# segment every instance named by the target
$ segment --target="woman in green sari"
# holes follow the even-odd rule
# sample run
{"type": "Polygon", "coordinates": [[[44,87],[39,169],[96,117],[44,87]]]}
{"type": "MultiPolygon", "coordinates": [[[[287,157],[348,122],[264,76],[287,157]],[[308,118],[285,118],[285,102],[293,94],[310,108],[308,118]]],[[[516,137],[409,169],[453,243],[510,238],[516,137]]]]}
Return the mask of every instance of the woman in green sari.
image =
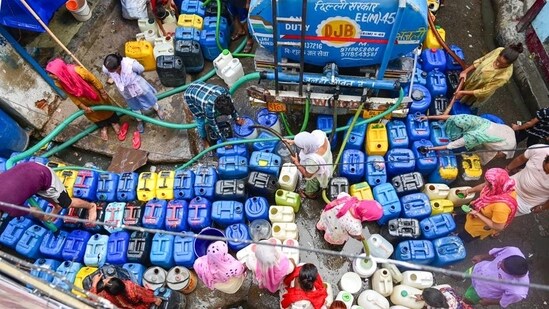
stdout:
{"type": "Polygon", "coordinates": [[[462,114],[458,115],[420,116],[422,120],[441,120],[445,121],[445,130],[446,134],[450,140],[450,144],[429,148],[429,150],[450,150],[465,147],[468,151],[477,150],[489,150],[485,152],[479,152],[478,154],[483,164],[487,163],[497,156],[503,156],[508,159],[513,157],[516,146],[516,140],[513,129],[506,125],[494,123],[486,119],[473,115],[462,114]]]}

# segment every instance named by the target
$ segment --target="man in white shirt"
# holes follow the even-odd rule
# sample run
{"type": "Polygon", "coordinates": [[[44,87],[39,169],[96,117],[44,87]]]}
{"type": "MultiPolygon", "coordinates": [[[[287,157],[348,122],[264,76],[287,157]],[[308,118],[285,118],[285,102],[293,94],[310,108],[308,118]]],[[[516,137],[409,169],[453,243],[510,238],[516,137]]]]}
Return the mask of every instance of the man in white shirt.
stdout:
{"type": "Polygon", "coordinates": [[[515,158],[507,165],[506,170],[511,171],[525,164],[525,168],[512,176],[516,183],[516,188],[518,207],[516,214],[518,216],[531,213],[531,212],[538,213],[543,211],[549,209],[549,145],[537,144],[531,146],[521,155],[515,158]]]}

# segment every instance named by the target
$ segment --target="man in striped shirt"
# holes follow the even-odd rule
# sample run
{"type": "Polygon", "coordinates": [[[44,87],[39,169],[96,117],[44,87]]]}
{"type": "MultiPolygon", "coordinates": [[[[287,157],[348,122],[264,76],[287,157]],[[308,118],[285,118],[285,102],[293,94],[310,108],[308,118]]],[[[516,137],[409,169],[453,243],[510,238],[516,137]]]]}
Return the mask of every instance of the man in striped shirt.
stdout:
{"type": "Polygon", "coordinates": [[[536,112],[536,117],[525,123],[521,124],[512,124],[512,127],[515,132],[516,136],[517,144],[522,140],[527,139],[527,146],[529,147],[535,144],[539,144],[546,143],[549,139],[549,108],[542,108],[536,112]]]}
{"type": "Polygon", "coordinates": [[[215,136],[224,140],[225,138],[221,133],[217,123],[216,118],[221,115],[229,115],[240,125],[244,124],[244,120],[238,114],[231,99],[229,91],[225,88],[217,85],[200,82],[193,82],[186,90],[184,94],[184,99],[195,119],[199,136],[203,141],[205,147],[209,147],[207,140],[206,128],[211,129],[215,136]]]}

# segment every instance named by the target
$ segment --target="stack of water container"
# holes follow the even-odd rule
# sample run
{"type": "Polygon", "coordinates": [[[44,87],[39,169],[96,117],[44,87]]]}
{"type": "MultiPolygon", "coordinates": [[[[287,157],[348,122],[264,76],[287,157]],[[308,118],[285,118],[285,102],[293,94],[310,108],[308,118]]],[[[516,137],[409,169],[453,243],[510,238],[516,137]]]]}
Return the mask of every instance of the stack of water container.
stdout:
{"type": "MultiPolygon", "coordinates": [[[[108,172],[60,170],[57,174],[71,197],[77,197],[97,204],[97,220],[109,225],[87,226],[73,219],[87,219],[86,211],[71,208],[60,213],[70,218],[56,220],[53,222],[60,231],[53,234],[31,216],[10,219],[4,217],[0,237],[0,245],[13,249],[26,258],[36,259],[36,264],[53,269],[80,287],[84,286],[82,280],[99,267],[109,264],[122,266],[132,272],[144,286],[154,289],[166,285],[174,284],[170,276],[182,278],[181,274],[186,274],[185,281],[178,280],[171,288],[187,293],[194,289],[196,275],[190,271],[197,257],[204,255],[211,241],[161,233],[125,230],[122,226],[134,226],[176,232],[199,233],[207,235],[226,236],[232,240],[228,242],[229,249],[244,260],[250,251],[247,243],[238,241],[270,239],[275,242],[289,246],[298,246],[298,232],[294,217],[301,207],[301,198],[295,191],[299,180],[297,168],[289,162],[288,153],[283,151],[274,135],[268,132],[259,132],[250,126],[256,123],[281,131],[277,115],[264,110],[260,111],[255,119],[248,118],[244,126],[234,125],[239,138],[254,138],[258,136],[272,140],[262,143],[256,143],[249,149],[247,143],[218,149],[219,164],[217,168],[200,166],[193,170],[184,170],[117,174],[108,172]]],[[[53,206],[43,199],[35,197],[40,207],[47,212],[52,212],[53,206]]],[[[283,251],[298,264],[299,251],[291,248],[283,251]]],[[[54,278],[44,273],[38,276],[51,283],[54,278]]],[[[39,157],[31,160],[48,163],[39,157]]]]}

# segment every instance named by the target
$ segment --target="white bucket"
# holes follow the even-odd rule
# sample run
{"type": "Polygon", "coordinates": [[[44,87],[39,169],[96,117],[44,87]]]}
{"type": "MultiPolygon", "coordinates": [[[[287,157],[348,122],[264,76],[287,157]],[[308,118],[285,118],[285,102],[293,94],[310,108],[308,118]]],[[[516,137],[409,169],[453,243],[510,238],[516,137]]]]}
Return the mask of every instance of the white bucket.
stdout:
{"type": "MultiPolygon", "coordinates": [[[[371,259],[369,260],[358,258],[356,258],[353,262],[352,267],[354,272],[358,274],[360,277],[364,278],[368,278],[374,273],[377,268],[377,263],[371,259]]],[[[363,253],[359,255],[362,257],[366,257],[366,253],[363,253]]]]}
{"type": "Polygon", "coordinates": [[[361,278],[357,273],[351,272],[347,272],[341,277],[340,282],[340,286],[341,290],[348,292],[352,294],[359,292],[362,287],[362,282],[361,278]]]}
{"type": "Polygon", "coordinates": [[[221,72],[225,67],[227,67],[233,58],[233,57],[229,50],[225,49],[213,60],[213,62],[212,63],[218,76],[223,79],[224,78],[221,72]]]}
{"type": "Polygon", "coordinates": [[[84,0],[82,5],[78,6],[79,3],[76,1],[69,1],[66,3],[66,7],[69,11],[74,16],[76,20],[82,22],[86,21],[90,19],[92,15],[92,13],[91,9],[87,3],[88,2],[84,0]]]}
{"type": "Polygon", "coordinates": [[[341,291],[337,294],[336,299],[337,300],[344,302],[347,308],[350,309],[354,301],[354,296],[350,293],[346,291],[341,291]]]}
{"type": "Polygon", "coordinates": [[[226,67],[222,69],[221,73],[222,77],[226,84],[230,87],[232,87],[234,83],[244,76],[244,72],[243,67],[239,59],[237,58],[233,58],[228,64],[226,67]]]}

